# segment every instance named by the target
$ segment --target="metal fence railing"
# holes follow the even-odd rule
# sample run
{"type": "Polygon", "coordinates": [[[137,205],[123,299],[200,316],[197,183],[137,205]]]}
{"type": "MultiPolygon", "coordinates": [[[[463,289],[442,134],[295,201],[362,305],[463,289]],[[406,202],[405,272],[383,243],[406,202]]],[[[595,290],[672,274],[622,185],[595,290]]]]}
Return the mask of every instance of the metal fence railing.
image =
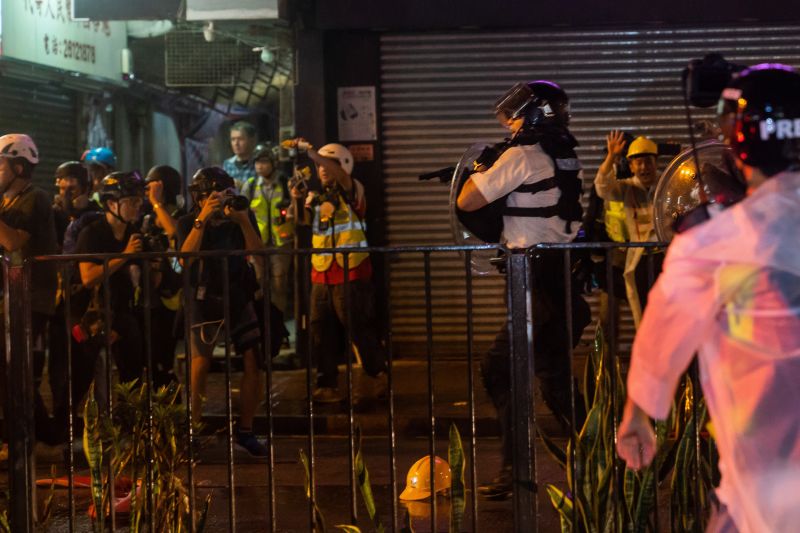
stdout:
{"type": "MultiPolygon", "coordinates": [[[[391,330],[392,300],[388,273],[372,281],[384,294],[372,302],[382,308],[387,387],[387,399],[366,418],[355,401],[358,346],[354,346],[349,255],[344,254],[344,403],[333,410],[313,402],[315,356],[310,335],[298,336],[306,346],[304,368],[291,374],[302,424],[278,429],[284,377],[272,369],[269,290],[260,298],[264,386],[256,424],[269,452],[262,462],[240,461],[235,445],[236,359],[232,342],[230,283],[223,283],[221,353],[223,398],[213,398],[224,417],[222,454],[198,462],[198,442],[206,434],[193,420],[191,322],[196,292],[189,267],[181,270],[185,358],[176,402],[151,385],[140,389],[135,402],[121,403],[113,385],[119,379],[112,363],[119,348],[113,336],[112,280],[104,275],[97,352],[104,361],[105,380],[96,418],[74,390],[75,343],[65,344],[68,422],[65,462],[55,466],[68,492],[50,519],[60,530],[115,529],[130,522],[132,530],[158,530],[164,519],[165,476],[174,475],[179,498],[171,503],[172,517],[190,531],[213,527],[220,530],[321,530],[323,514],[362,528],[401,531],[414,516],[398,499],[409,453],[463,459],[464,471],[452,470],[450,495],[426,499],[426,514],[415,530],[485,530],[546,531],[560,523],[570,531],[583,531],[609,522],[617,532],[635,523],[644,530],[702,530],[714,463],[713,447],[702,429],[703,412],[696,376],[690,373],[671,421],[658,426],[661,462],[642,474],[627,472],[613,451],[624,392],[625,361],[617,357],[615,312],[600,320],[595,309],[591,323],[605,322],[609,331],[580,359],[574,354],[575,298],[589,283],[576,284],[576,262],[581,259],[585,271],[604,282],[610,309],[615,309],[613,254],[626,248],[645,247],[644,264],[650,286],[656,278],[661,244],[587,243],[539,246],[518,254],[499,246],[431,246],[359,249],[383,257],[388,270],[398,256],[423,258],[427,352],[408,373],[400,375],[402,354],[393,353],[391,330]],[[513,490],[509,503],[481,500],[479,486],[493,476],[499,463],[496,424],[483,424],[477,413],[488,403],[477,379],[479,357],[472,344],[473,324],[480,311],[473,304],[472,255],[494,249],[505,264],[511,424],[513,490]],[[535,383],[540,356],[536,351],[539,320],[536,289],[542,255],[557,257],[561,272],[547,272],[548,279],[564,282],[557,323],[564,327],[560,356],[569,360],[569,404],[564,432],[549,432],[535,383]],[[459,362],[446,367],[436,352],[434,284],[431,268],[431,257],[459,254],[463,263],[466,350],[459,362]],[[455,380],[464,380],[445,407],[458,410],[459,448],[442,425],[451,419],[437,393],[455,380]],[[424,421],[424,440],[411,438],[401,418],[411,416],[424,421]],[[198,470],[215,464],[212,488],[198,478],[198,470]],[[120,492],[133,499],[124,516],[114,503],[120,492]],[[307,470],[292,460],[291,448],[305,450],[307,470]],[[340,440],[330,438],[333,416],[343,422],[340,440]],[[178,471],[165,471],[160,454],[168,454],[178,471]],[[123,445],[112,439],[135,427],[123,445]],[[239,489],[250,480],[258,481],[250,494],[239,489]],[[93,503],[94,515],[87,518],[81,507],[93,503]],[[580,423],[584,406],[590,422],[580,423]],[[366,490],[366,468],[373,484],[366,490]],[[131,480],[127,488],[119,481],[123,476],[131,480]],[[202,496],[215,495],[210,506],[202,496]],[[176,450],[163,452],[165,442],[176,450]]],[[[31,311],[31,270],[34,265],[55,264],[64,288],[77,278],[76,264],[88,256],[39,257],[20,266],[4,262],[5,391],[4,422],[8,453],[8,516],[12,531],[32,531],[43,518],[43,482],[37,496],[37,479],[43,476],[34,448],[36,429],[34,363],[36,316],[31,311]]],[[[159,275],[155,259],[220,261],[224,279],[229,275],[227,258],[254,254],[244,252],[134,253],[124,257],[141,265],[138,325],[143,339],[141,383],[152,384],[154,364],[153,309],[158,297],[152,282],[159,275]]],[[[63,290],[63,313],[56,316],[69,340],[82,317],[73,316],[74,290],[63,290]]],[[[307,264],[311,254],[338,250],[268,250],[258,254],[293,253],[299,266],[307,264]]],[[[430,461],[431,494],[438,493],[436,461],[430,461]]],[[[91,256],[107,268],[120,254],[91,256]]],[[[308,328],[308,316],[300,312],[298,329],[308,328]]],[[[299,299],[308,302],[309,290],[302,290],[299,299]]]]}

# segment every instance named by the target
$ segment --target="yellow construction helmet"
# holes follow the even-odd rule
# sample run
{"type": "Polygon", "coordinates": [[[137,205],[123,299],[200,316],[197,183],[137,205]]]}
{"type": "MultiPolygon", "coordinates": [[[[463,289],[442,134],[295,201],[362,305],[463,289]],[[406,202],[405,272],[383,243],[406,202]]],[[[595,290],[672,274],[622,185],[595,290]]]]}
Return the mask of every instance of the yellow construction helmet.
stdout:
{"type": "Polygon", "coordinates": [[[639,136],[630,143],[627,153],[627,158],[631,158],[648,155],[658,156],[658,145],[644,136],[639,136]]]}
{"type": "MultiPolygon", "coordinates": [[[[400,495],[400,499],[405,500],[421,500],[431,496],[430,463],[430,456],[424,456],[413,464],[408,472],[406,487],[400,495]]],[[[443,459],[437,456],[435,458],[434,472],[435,478],[434,487],[436,493],[447,490],[451,487],[450,472],[449,464],[443,459]]]]}

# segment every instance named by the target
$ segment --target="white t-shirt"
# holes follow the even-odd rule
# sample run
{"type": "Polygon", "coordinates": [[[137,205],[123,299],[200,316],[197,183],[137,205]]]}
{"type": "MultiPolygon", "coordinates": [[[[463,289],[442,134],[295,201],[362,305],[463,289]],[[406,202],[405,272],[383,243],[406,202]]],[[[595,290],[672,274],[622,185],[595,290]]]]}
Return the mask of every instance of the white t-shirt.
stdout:
{"type": "MultiPolygon", "coordinates": [[[[558,187],[536,193],[512,192],[522,184],[533,184],[555,176],[554,162],[543,150],[539,144],[511,147],[503,153],[489,170],[475,174],[470,178],[486,200],[490,203],[510,193],[506,203],[507,207],[548,207],[556,205],[561,193],[558,187]]],[[[533,217],[503,216],[504,226],[502,240],[509,248],[526,248],[539,243],[562,243],[572,241],[580,228],[580,222],[573,222],[570,234],[566,230],[566,221],[556,216],[547,218],[533,217]]]]}

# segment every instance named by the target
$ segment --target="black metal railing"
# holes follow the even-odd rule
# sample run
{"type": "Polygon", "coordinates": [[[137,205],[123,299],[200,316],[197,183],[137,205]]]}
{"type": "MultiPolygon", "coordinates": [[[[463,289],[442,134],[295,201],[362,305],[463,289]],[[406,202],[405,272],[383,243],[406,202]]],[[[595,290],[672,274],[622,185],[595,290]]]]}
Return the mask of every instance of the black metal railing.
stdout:
{"type": "MultiPolygon", "coordinates": [[[[537,433],[535,380],[537,355],[534,349],[533,311],[535,298],[533,260],[542,252],[559,254],[563,268],[566,339],[573,339],[572,302],[575,291],[573,266],[577,255],[593,252],[596,257],[605,257],[605,277],[610,309],[615,309],[615,279],[610,256],[615,249],[641,247],[654,251],[665,247],[660,243],[540,244],[524,253],[515,253],[500,246],[422,246],[383,248],[304,250],[268,250],[255,254],[247,252],[143,253],[125,255],[128,260],[141,260],[144,346],[143,381],[153,383],[153,345],[149,340],[153,330],[151,280],[154,274],[151,259],[203,259],[221,261],[223,278],[229,277],[227,257],[291,254],[306,264],[313,253],[344,253],[346,334],[347,507],[346,518],[353,524],[369,524],[361,513],[356,461],[360,438],[359,417],[354,400],[353,331],[349,253],[360,251],[383,256],[388,270],[375,283],[382,287],[388,389],[385,433],[380,436],[387,451],[382,463],[370,464],[370,471],[388,479],[377,493],[376,502],[389,505],[378,514],[388,520],[387,529],[400,532],[404,521],[399,507],[396,356],[393,350],[391,284],[388,272],[394,259],[401,256],[421,257],[426,339],[424,359],[426,369],[424,395],[428,456],[435,457],[442,444],[437,425],[436,366],[432,256],[461,254],[464,282],[466,395],[458,400],[466,406],[466,472],[468,530],[499,529],[494,517],[489,523],[480,521],[483,504],[478,497],[478,482],[488,478],[486,465],[497,463],[492,451],[483,450],[477,426],[475,373],[475,332],[474,278],[471,268],[473,254],[495,250],[505,263],[507,318],[510,346],[513,464],[513,492],[507,528],[517,531],[544,531],[542,523],[556,515],[543,509],[547,498],[538,475],[543,444],[537,433]]],[[[56,263],[62,280],[73,280],[75,264],[89,256],[66,255],[36,258],[19,266],[4,262],[5,298],[6,402],[4,416],[9,452],[8,468],[9,518],[13,532],[33,531],[37,517],[33,365],[31,295],[31,267],[35,264],[56,263]]],[[[297,506],[281,504],[282,486],[276,478],[281,462],[276,458],[275,375],[272,369],[269,284],[265,282],[261,302],[266,383],[264,392],[263,428],[269,453],[264,462],[263,476],[266,510],[260,530],[281,530],[281,515],[297,515],[297,506]]],[[[233,532],[244,518],[237,504],[237,466],[234,453],[233,363],[229,283],[223,283],[224,349],[225,472],[224,491],[227,510],[213,504],[206,522],[233,532]]],[[[197,456],[192,396],[191,309],[196,305],[189,268],[182,269],[185,351],[185,366],[182,378],[185,398],[184,436],[188,445],[185,477],[189,509],[187,527],[193,532],[198,526],[197,456]]],[[[321,457],[317,448],[320,440],[315,423],[322,416],[312,398],[314,358],[311,336],[306,336],[305,362],[304,436],[308,457],[307,529],[320,529],[317,505],[326,503],[320,491],[319,470],[341,462],[343,457],[321,457]]],[[[73,345],[70,338],[76,317],[71,316],[72,290],[64,291],[64,317],[66,335],[69,429],[66,457],[67,507],[64,529],[78,531],[75,447],[80,425],[73,415],[73,345]]],[[[570,415],[573,441],[568,468],[573,487],[581,487],[587,474],[578,467],[575,441],[578,429],[575,381],[570,363],[570,415]]],[[[114,415],[112,338],[107,318],[104,337],[106,416],[114,415]]],[[[154,472],[147,461],[141,490],[145,498],[145,524],[154,532],[154,472]]],[[[618,367],[617,314],[609,312],[607,341],[611,369],[618,367]]],[[[645,488],[652,491],[655,504],[648,520],[651,530],[664,530],[664,509],[659,510],[659,482],[645,488]]],[[[153,386],[147,386],[147,430],[143,438],[150,455],[154,446],[153,386]]],[[[437,498],[430,498],[428,526],[432,532],[442,530],[437,498]]],[[[112,317],[110,280],[106,273],[102,281],[104,317],[112,317]]],[[[617,372],[611,370],[611,414],[619,413],[623,398],[617,398],[617,372]]],[[[621,492],[615,488],[611,493],[615,530],[620,526],[621,492]]],[[[613,461],[613,487],[623,487],[624,465],[617,459],[613,461]]],[[[706,501],[694,501],[696,531],[700,531],[706,501]]],[[[111,504],[108,508],[107,526],[113,530],[122,523],[111,504]]],[[[104,474],[113,503],[115,473],[109,463],[104,474]]],[[[697,430],[694,445],[695,465],[700,465],[704,448],[697,430]]],[[[570,510],[573,531],[581,531],[581,517],[576,503],[570,510]]],[[[656,277],[653,254],[645,254],[650,286],[656,277]]],[[[102,261],[105,267],[121,254],[92,255],[92,261],[102,261]]],[[[431,494],[436,494],[435,462],[430,461],[431,494]]],[[[573,363],[573,343],[569,341],[563,351],[573,363]]],[[[696,485],[695,496],[700,493],[698,472],[689,472],[696,485]]],[[[308,328],[308,316],[301,316],[297,328],[308,328]]],[[[618,417],[611,416],[612,433],[615,440],[618,417]]],[[[103,521],[105,510],[96,508],[97,519],[103,521]]],[[[696,376],[692,375],[695,394],[699,396],[696,376]]],[[[697,428],[697,402],[692,403],[697,428]]],[[[493,517],[499,504],[492,503],[493,517]]],[[[308,290],[300,296],[309,299],[308,290]]]]}

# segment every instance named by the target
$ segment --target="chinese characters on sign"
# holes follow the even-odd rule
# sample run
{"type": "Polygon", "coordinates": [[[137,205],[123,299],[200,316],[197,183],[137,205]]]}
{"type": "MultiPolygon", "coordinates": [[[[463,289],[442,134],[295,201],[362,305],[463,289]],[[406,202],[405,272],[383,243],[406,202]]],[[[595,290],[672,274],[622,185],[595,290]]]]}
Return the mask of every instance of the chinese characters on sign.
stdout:
{"type": "Polygon", "coordinates": [[[2,55],[54,67],[117,80],[121,79],[121,52],[127,45],[125,22],[93,21],[75,21],[71,20],[72,0],[12,0],[2,2],[2,55]]]}

